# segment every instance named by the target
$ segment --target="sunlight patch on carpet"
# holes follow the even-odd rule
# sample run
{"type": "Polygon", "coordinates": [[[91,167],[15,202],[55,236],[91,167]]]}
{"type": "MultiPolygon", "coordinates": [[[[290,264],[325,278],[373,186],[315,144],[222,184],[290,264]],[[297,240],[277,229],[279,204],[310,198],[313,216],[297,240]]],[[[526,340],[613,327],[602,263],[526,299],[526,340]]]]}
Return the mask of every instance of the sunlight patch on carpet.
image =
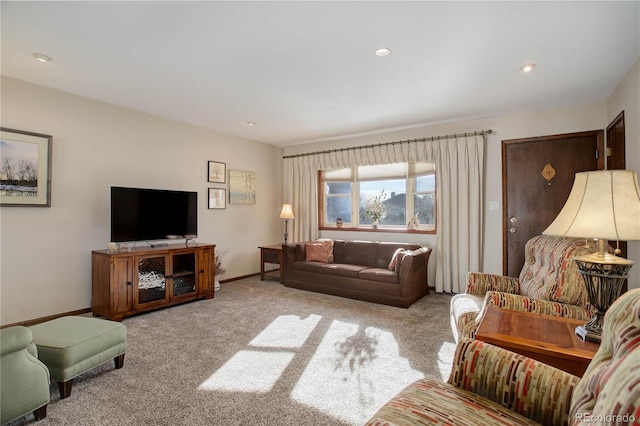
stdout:
{"type": "Polygon", "coordinates": [[[338,419],[353,424],[363,424],[380,406],[413,381],[425,377],[422,373],[411,368],[408,361],[399,355],[398,343],[390,332],[371,327],[363,328],[358,325],[334,320],[292,392],[291,398],[299,403],[312,407],[338,419]]]}
{"type": "Polygon", "coordinates": [[[303,319],[296,315],[282,315],[277,318],[256,337],[248,344],[251,346],[274,348],[287,348],[294,349],[302,347],[311,333],[315,328],[322,317],[318,315],[309,315],[307,318],[303,319]]]}
{"type": "Polygon", "coordinates": [[[265,393],[270,391],[292,359],[295,354],[290,352],[266,352],[253,350],[249,351],[243,350],[237,353],[210,377],[199,386],[198,390],[215,391],[224,391],[247,392],[265,393]]]}

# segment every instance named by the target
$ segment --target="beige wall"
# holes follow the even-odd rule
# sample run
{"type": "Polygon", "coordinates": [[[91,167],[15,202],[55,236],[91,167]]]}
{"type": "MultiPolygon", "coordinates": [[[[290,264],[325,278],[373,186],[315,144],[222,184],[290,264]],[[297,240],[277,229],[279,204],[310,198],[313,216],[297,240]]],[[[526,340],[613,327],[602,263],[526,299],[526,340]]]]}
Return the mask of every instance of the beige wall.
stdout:
{"type": "Polygon", "coordinates": [[[198,191],[199,241],[213,243],[229,252],[225,258],[227,273],[224,278],[254,273],[259,270],[259,244],[272,244],[282,240],[281,222],[278,218],[281,202],[281,172],[277,166],[282,150],[276,147],[239,138],[94,101],[8,78],[2,78],[1,106],[3,127],[53,135],[52,204],[51,208],[0,207],[1,256],[0,273],[0,303],[1,325],[90,307],[91,296],[90,250],[106,248],[110,237],[109,186],[124,186],[198,191]],[[207,187],[217,186],[206,182],[207,160],[225,162],[228,168],[256,171],[257,177],[257,201],[255,205],[227,205],[227,210],[207,210],[207,187]]]}

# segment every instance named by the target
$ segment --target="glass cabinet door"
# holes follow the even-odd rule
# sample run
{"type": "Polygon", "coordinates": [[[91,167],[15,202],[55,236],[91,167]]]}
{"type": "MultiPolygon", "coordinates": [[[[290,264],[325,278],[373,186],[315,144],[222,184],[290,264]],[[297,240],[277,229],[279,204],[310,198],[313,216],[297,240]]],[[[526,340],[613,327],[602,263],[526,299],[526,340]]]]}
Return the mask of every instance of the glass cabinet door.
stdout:
{"type": "Polygon", "coordinates": [[[172,279],[173,283],[172,288],[172,297],[195,294],[196,290],[196,252],[192,252],[188,253],[172,255],[172,279]]]}
{"type": "Polygon", "coordinates": [[[143,304],[158,301],[163,301],[167,299],[166,285],[167,281],[166,272],[166,256],[158,256],[156,257],[144,257],[138,258],[137,265],[137,271],[138,275],[137,280],[137,304],[143,304]]]}

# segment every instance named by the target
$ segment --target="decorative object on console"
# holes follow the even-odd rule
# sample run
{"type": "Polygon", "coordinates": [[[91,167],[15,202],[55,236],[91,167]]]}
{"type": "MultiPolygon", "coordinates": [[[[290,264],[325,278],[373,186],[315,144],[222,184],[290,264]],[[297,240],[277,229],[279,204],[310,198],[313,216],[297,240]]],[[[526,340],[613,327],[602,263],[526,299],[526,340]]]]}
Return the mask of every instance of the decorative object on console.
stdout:
{"type": "Polygon", "coordinates": [[[634,262],[611,254],[607,252],[608,240],[624,241],[633,240],[640,240],[640,188],[638,184],[637,172],[625,170],[605,170],[576,173],[573,187],[563,208],[552,224],[542,233],[546,235],[598,239],[598,250],[592,254],[576,256],[574,260],[578,266],[578,271],[584,278],[590,302],[597,310],[596,314],[587,324],[576,328],[576,334],[587,340],[599,342],[601,338],[602,327],[604,315],[613,302],[619,297],[623,285],[634,262]]]}
{"type": "Polygon", "coordinates": [[[208,161],[208,182],[217,183],[226,183],[226,164],[221,162],[212,161],[208,161]]]}
{"type": "Polygon", "coordinates": [[[380,194],[372,199],[368,200],[365,204],[365,216],[372,220],[373,229],[377,229],[380,219],[386,218],[386,208],[384,202],[386,195],[384,188],[380,194]]]}
{"type": "Polygon", "coordinates": [[[226,189],[212,188],[208,188],[208,209],[226,209],[226,189]]]}
{"type": "Polygon", "coordinates": [[[339,216],[336,220],[336,225],[338,228],[342,228],[343,226],[343,219],[340,217],[339,216]]]}
{"type": "Polygon", "coordinates": [[[52,136],[48,135],[5,128],[0,128],[0,139],[3,147],[0,153],[0,161],[2,165],[0,176],[0,206],[24,206],[51,207],[51,170],[52,136]]]}
{"type": "Polygon", "coordinates": [[[419,217],[419,213],[416,213],[413,217],[408,223],[407,226],[409,230],[414,230],[418,229],[420,224],[419,217]]]}
{"type": "Polygon", "coordinates": [[[221,285],[218,277],[223,275],[227,271],[222,264],[222,261],[227,252],[226,250],[217,250],[215,253],[214,266],[215,264],[214,277],[214,291],[218,291],[220,289],[221,285]]]}
{"type": "Polygon", "coordinates": [[[292,208],[292,204],[284,203],[279,217],[284,220],[285,225],[284,238],[285,245],[288,241],[288,223],[289,219],[295,219],[292,208]]]}

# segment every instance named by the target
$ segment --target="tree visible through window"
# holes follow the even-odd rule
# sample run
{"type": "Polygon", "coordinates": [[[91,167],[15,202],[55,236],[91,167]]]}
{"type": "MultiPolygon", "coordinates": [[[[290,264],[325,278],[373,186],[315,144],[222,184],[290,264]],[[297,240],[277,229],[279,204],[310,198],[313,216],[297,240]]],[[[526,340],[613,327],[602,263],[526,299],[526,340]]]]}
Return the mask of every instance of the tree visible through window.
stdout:
{"type": "Polygon", "coordinates": [[[374,222],[371,214],[367,215],[367,206],[371,206],[371,202],[378,197],[384,213],[378,222],[380,227],[391,229],[406,229],[409,221],[416,216],[419,222],[418,230],[429,231],[435,230],[435,168],[433,163],[425,162],[398,163],[323,171],[321,175],[323,191],[320,202],[324,207],[324,216],[320,221],[322,226],[329,227],[335,226],[337,220],[341,219],[345,227],[370,227],[374,222]]]}

